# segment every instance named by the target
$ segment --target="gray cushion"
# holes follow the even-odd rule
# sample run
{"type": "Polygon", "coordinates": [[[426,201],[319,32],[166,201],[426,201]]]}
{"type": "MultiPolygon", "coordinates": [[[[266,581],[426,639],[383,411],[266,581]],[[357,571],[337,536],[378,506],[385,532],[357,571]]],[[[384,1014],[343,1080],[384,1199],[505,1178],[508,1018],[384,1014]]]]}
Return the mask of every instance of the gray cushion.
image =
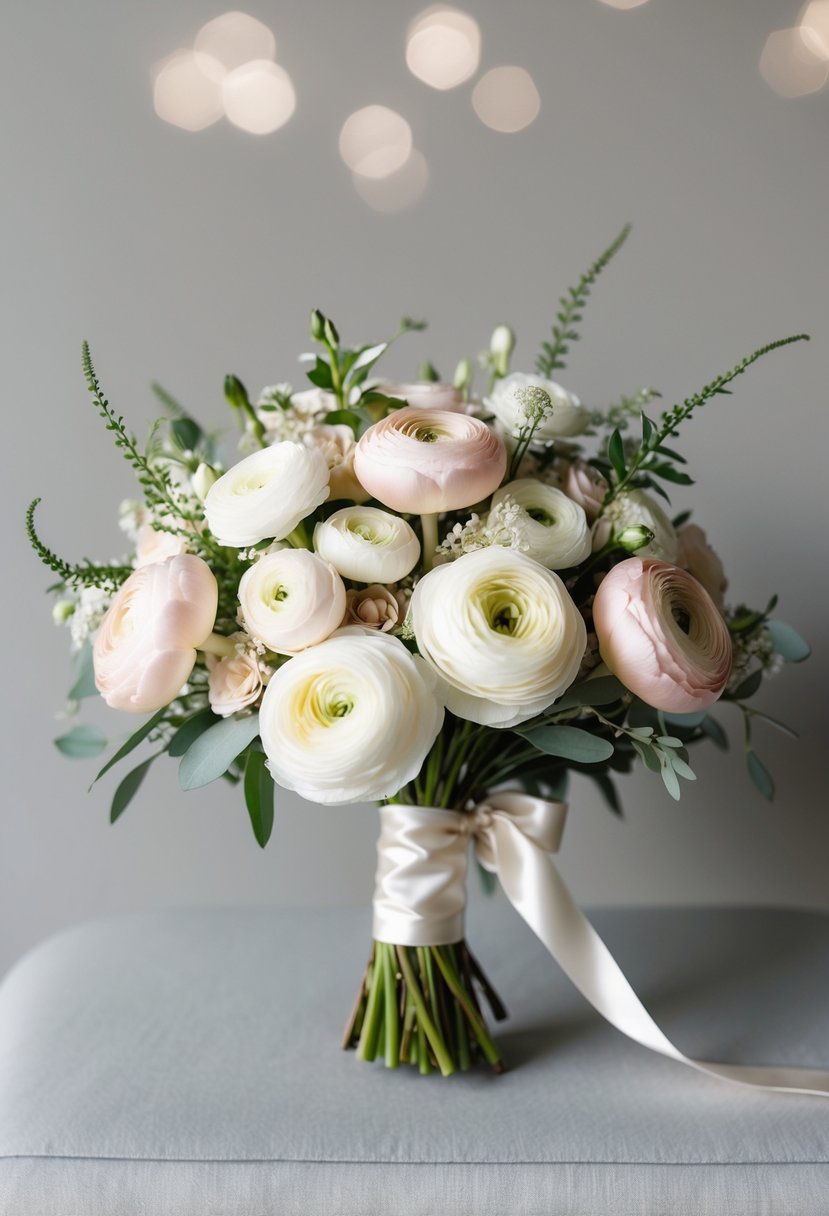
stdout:
{"type": "MultiPolygon", "coordinates": [[[[501,900],[471,910],[469,937],[513,1014],[499,1035],[510,1069],[502,1078],[481,1071],[444,1080],[362,1063],[339,1049],[339,1038],[367,952],[370,913],[249,910],[172,911],[107,920],[64,931],[25,957],[0,986],[0,1212],[15,1216],[242,1216],[450,1214],[454,1216],[555,1216],[560,1213],[817,1214],[829,1211],[829,1102],[816,1098],[756,1093],[708,1078],[634,1045],[603,1022],[572,989],[524,924],[501,900]]],[[[682,1049],[701,1058],[829,1066],[829,917],[796,911],[630,909],[597,911],[592,918],[649,1008],[682,1049]]]]}

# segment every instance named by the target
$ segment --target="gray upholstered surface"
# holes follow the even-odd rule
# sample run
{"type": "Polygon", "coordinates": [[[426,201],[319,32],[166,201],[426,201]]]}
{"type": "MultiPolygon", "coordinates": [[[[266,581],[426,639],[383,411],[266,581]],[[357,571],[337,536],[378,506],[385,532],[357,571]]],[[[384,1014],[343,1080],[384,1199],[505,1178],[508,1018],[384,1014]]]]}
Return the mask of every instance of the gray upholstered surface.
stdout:
{"type": "MultiPolygon", "coordinates": [[[[749,1092],[695,1073],[630,1043],[598,1018],[567,983],[529,931],[509,908],[500,902],[473,911],[469,938],[511,1007],[512,1017],[500,1036],[511,1070],[500,1079],[483,1072],[445,1080],[360,1063],[337,1044],[367,950],[368,912],[177,911],[98,922],[65,931],[24,958],[0,986],[0,1212],[9,1216],[330,1216],[448,1216],[556,1216],[561,1213],[815,1214],[829,1212],[829,1100],[749,1092]]],[[[603,910],[592,917],[655,1016],[685,1051],[711,1059],[829,1066],[829,918],[811,913],[745,910],[603,910]]]]}

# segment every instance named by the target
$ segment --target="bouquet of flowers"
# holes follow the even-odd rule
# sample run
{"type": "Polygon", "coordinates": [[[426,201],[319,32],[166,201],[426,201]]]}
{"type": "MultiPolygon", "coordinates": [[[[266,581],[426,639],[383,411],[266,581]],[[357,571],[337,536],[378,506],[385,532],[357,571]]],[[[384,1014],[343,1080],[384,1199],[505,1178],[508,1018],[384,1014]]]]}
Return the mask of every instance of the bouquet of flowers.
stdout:
{"type": "MultiPolygon", "coordinates": [[[[593,283],[627,236],[627,228],[564,296],[531,373],[511,369],[514,333],[499,324],[477,369],[465,358],[447,383],[428,364],[414,384],[388,383],[375,370],[391,341],[348,348],[331,320],[314,310],[309,329],[318,353],[304,357],[311,388],[267,387],[254,401],[236,376],[227,376],[224,394],[242,426],[241,455],[227,470],[219,462],[215,437],[158,386],[166,414],[141,447],[104,396],[85,345],[83,368],[94,406],[138,479],[143,498],[121,504],[120,523],[134,550],[117,563],[66,562],[40,540],[30,506],[26,526],[35,551],[56,575],[54,620],[68,624],[76,657],[71,706],[97,691],[113,709],[149,716],[103,765],[96,781],[147,741],[154,751],[120,781],[111,802],[112,822],[123,813],[151,765],[163,754],[178,760],[181,787],[191,791],[219,778],[241,786],[255,838],[263,848],[273,830],[275,785],[327,805],[377,801],[381,815],[372,952],[344,1038],[362,1057],[449,1074],[481,1058],[500,1071],[501,1059],[482,1012],[482,997],[499,1019],[505,1008],[464,940],[464,888],[470,839],[485,883],[497,875],[510,899],[598,1008],[638,1040],[666,1051],[657,1028],[637,1031],[583,973],[616,967],[570,899],[551,861],[563,828],[568,775],[574,771],[593,778],[613,812],[621,810],[614,778],[641,761],[677,799],[696,743],[728,744],[712,705],[728,701],[743,718],[748,775],[768,798],[774,785],[752,747],[755,723],[779,724],[749,703],[765,677],[809,652],[793,629],[772,617],[775,601],[760,609],[727,600],[723,566],[688,510],[674,512],[667,492],[693,484],[675,441],[683,424],[767,352],[804,338],[801,334],[765,345],[677,405],[657,412],[647,388],[604,408],[586,405],[557,382],[593,283]]],[[[77,723],[55,743],[68,755],[90,756],[107,745],[97,729],[77,723]]],[[[392,341],[421,325],[406,319],[392,341]]]]}

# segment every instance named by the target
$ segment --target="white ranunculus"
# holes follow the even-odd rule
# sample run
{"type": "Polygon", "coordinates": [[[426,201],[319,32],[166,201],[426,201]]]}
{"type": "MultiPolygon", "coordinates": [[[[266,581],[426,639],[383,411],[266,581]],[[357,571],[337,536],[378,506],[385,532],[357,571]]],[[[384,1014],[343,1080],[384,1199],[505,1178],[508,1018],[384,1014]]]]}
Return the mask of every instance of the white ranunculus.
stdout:
{"type": "Polygon", "coordinates": [[[527,720],[551,705],[576,678],[586,646],[586,625],[558,576],[518,551],[494,546],[467,554],[426,574],[415,586],[410,611],[419,651],[438,673],[438,695],[455,715],[487,726],[508,727],[527,720]]]}
{"type": "Polygon", "coordinates": [[[260,557],[241,577],[238,594],[244,623],[249,634],[277,653],[292,654],[325,639],[341,625],[346,605],[346,591],[339,574],[328,562],[306,550],[288,548],[260,557]]]}
{"type": "Polygon", "coordinates": [[[412,656],[399,640],[387,634],[349,627],[286,662],[273,676],[265,692],[260,711],[260,733],[272,775],[279,784],[314,802],[332,804],[378,800],[391,796],[417,775],[442,725],[444,712],[434,692],[434,679],[422,659],[412,656]]]}
{"type": "Polygon", "coordinates": [[[204,505],[206,518],[211,531],[222,545],[239,548],[254,545],[266,538],[282,539],[329,496],[328,468],[322,453],[316,448],[300,443],[285,441],[257,451],[246,457],[221,476],[208,490],[204,505]]]}
{"type": "Polygon", "coordinates": [[[600,548],[612,537],[630,526],[643,525],[653,533],[653,540],[647,545],[636,550],[636,557],[650,557],[673,564],[677,562],[678,544],[675,529],[663,509],[655,499],[643,490],[633,489],[621,493],[613,501],[605,513],[594,526],[593,545],[594,551],[600,548]]]}
{"type": "Polygon", "coordinates": [[[491,499],[493,508],[508,495],[522,509],[517,525],[522,541],[522,551],[548,568],[558,570],[571,568],[581,563],[591,552],[592,541],[590,530],[584,510],[559,489],[531,478],[522,478],[499,488],[491,499]]]}
{"type": "Polygon", "coordinates": [[[393,583],[407,576],[417,563],[420,555],[420,543],[411,526],[400,517],[380,509],[366,506],[354,506],[340,509],[324,521],[317,524],[314,534],[314,547],[344,577],[363,583],[393,583]]]}
{"type": "Polygon", "coordinates": [[[526,421],[525,408],[516,391],[536,387],[544,390],[550,397],[553,411],[540,423],[535,432],[534,440],[539,442],[581,434],[587,425],[588,415],[578,398],[555,382],[537,375],[516,372],[497,380],[489,395],[484,398],[484,405],[490,410],[507,433],[516,437],[526,421]]]}

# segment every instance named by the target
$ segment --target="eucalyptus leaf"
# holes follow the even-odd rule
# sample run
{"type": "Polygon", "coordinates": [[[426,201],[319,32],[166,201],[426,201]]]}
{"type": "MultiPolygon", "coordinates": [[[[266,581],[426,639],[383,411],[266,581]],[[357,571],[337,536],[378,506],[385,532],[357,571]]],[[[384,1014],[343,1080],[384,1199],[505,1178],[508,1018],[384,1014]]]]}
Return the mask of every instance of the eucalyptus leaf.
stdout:
{"type": "Polygon", "coordinates": [[[620,700],[627,692],[625,687],[615,676],[604,676],[586,680],[576,685],[571,686],[551,708],[552,713],[582,706],[594,707],[607,705],[620,700]]]}
{"type": "Polygon", "coordinates": [[[545,725],[525,730],[517,729],[516,733],[520,734],[538,750],[546,754],[560,757],[580,763],[599,763],[606,760],[613,755],[614,749],[612,742],[579,728],[566,725],[545,725]]]}
{"type": "Polygon", "coordinates": [[[662,764],[657,750],[649,743],[634,739],[632,741],[635,749],[645,765],[650,771],[659,773],[662,769],[662,764]]]}
{"type": "Polygon", "coordinates": [[[273,828],[275,787],[273,779],[266,765],[266,758],[263,752],[252,748],[248,753],[244,776],[244,791],[246,804],[254,834],[258,844],[264,848],[268,842],[273,828]]]}
{"type": "Polygon", "coordinates": [[[72,663],[72,686],[69,692],[69,700],[78,701],[97,694],[97,689],[95,685],[92,650],[91,644],[87,641],[74,656],[72,663]]]}
{"type": "Polygon", "coordinates": [[[188,790],[203,787],[224,774],[232,763],[259,733],[258,713],[242,717],[230,717],[219,720],[196,738],[182,758],[179,768],[179,779],[182,790],[188,790]]]}
{"type": "Polygon", "coordinates": [[[114,824],[127,807],[139,789],[151,765],[160,753],[156,753],[127,774],[119,784],[113,796],[110,812],[110,822],[114,824]]]}
{"type": "Polygon", "coordinates": [[[707,715],[705,711],[699,711],[688,713],[664,713],[664,719],[669,724],[690,729],[700,727],[707,715]]]}
{"type": "Polygon", "coordinates": [[[137,747],[164,718],[167,712],[167,707],[163,707],[142,724],[114,754],[97,774],[90,788],[117,763],[137,747]]]}
{"type": "Polygon", "coordinates": [[[65,734],[55,739],[54,744],[63,755],[72,758],[80,759],[92,757],[104,750],[107,744],[107,739],[97,727],[87,724],[79,724],[74,726],[65,734]]]}
{"type": "Polygon", "coordinates": [[[208,707],[199,711],[187,719],[176,731],[172,737],[167,750],[170,757],[179,757],[184,755],[191,745],[204,731],[217,722],[219,717],[208,707]]]}
{"type": "Polygon", "coordinates": [[[666,764],[661,767],[661,774],[663,782],[669,794],[674,800],[679,801],[681,796],[679,781],[673,769],[670,765],[666,764]]]}
{"type": "Polygon", "coordinates": [[[769,801],[773,800],[775,789],[773,779],[768,771],[752,750],[748,750],[746,754],[746,760],[749,776],[760,793],[769,801]]]}
{"type": "Polygon", "coordinates": [[[811,650],[809,646],[793,627],[782,621],[776,620],[767,620],[766,627],[769,632],[775,652],[781,656],[786,662],[802,662],[810,656],[811,650]]]}
{"type": "Polygon", "coordinates": [[[706,714],[701,725],[703,731],[720,750],[727,751],[729,745],[726,733],[718,721],[709,714],[706,714]]]}

